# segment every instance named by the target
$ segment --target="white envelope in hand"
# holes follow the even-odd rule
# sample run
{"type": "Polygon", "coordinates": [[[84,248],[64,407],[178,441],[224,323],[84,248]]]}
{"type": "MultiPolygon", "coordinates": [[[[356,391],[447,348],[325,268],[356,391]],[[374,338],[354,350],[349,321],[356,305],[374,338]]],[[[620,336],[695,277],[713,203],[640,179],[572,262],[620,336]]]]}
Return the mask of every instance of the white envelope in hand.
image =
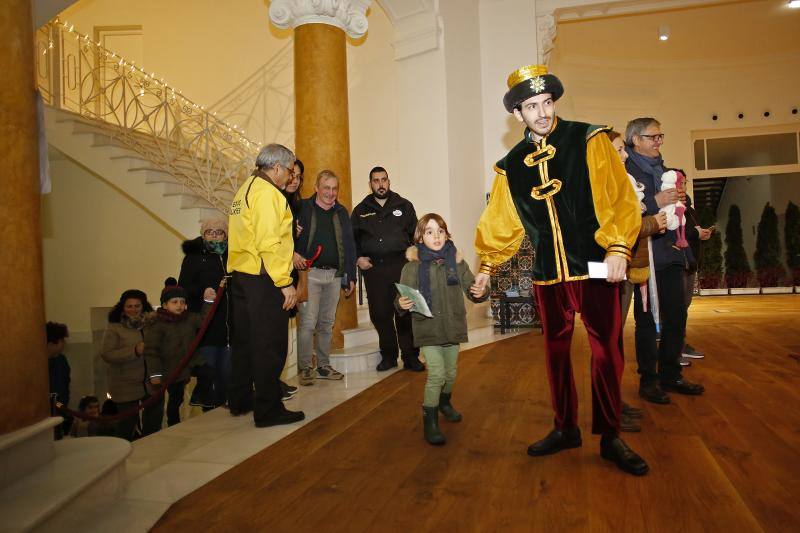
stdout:
{"type": "MultiPolygon", "coordinates": [[[[588,262],[588,269],[589,277],[593,279],[607,279],[608,275],[608,268],[606,262],[588,262]]],[[[625,275],[623,279],[628,279],[625,275]]]]}

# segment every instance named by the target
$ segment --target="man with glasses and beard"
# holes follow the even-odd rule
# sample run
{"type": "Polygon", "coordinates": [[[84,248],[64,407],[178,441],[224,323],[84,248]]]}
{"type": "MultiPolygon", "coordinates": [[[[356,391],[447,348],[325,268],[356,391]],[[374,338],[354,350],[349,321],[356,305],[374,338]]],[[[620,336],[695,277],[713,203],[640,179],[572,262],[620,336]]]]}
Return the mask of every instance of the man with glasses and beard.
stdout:
{"type": "Polygon", "coordinates": [[[366,286],[370,319],[378,332],[381,360],[377,367],[377,371],[384,371],[397,366],[397,357],[401,353],[405,368],[414,371],[423,371],[424,367],[418,358],[419,350],[414,347],[410,314],[398,315],[394,305],[396,294],[395,282],[399,282],[402,269],[406,262],[405,250],[412,245],[417,219],[412,203],[391,190],[387,171],[378,165],[369,172],[369,183],[372,193],[368,195],[354,208],[351,219],[356,244],[357,264],[362,273],[366,286]]]}

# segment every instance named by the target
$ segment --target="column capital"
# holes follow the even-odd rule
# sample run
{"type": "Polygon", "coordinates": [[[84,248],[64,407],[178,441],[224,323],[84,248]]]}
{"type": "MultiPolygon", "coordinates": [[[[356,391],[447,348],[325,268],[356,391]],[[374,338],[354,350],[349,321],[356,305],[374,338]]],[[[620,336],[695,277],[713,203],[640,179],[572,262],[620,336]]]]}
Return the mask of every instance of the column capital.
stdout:
{"type": "Polygon", "coordinates": [[[360,38],[367,32],[368,26],[366,12],[372,0],[271,0],[269,8],[269,19],[277,27],[282,29],[293,28],[306,24],[317,23],[332,25],[341,29],[352,38],[360,38]]]}

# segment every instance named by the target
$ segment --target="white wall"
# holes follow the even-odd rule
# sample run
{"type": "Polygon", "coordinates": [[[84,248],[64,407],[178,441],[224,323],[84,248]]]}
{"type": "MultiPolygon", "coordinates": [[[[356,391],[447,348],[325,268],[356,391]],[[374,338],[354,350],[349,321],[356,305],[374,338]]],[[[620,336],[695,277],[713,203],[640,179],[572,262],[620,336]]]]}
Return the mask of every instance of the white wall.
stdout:
{"type": "Polygon", "coordinates": [[[447,118],[449,203],[450,216],[448,224],[455,242],[470,265],[475,265],[474,234],[479,214],[485,204],[483,184],[487,173],[483,155],[483,123],[481,109],[482,98],[481,75],[481,45],[478,0],[442,0],[439,5],[443,23],[443,42],[447,90],[447,118]]]}
{"type": "Polygon", "coordinates": [[[800,26],[800,10],[786,9],[782,0],[769,0],[760,2],[742,2],[682,10],[559,24],[550,69],[564,81],[565,94],[558,104],[558,113],[566,118],[614,125],[621,133],[630,119],[640,116],[653,116],[660,120],[666,136],[662,154],[669,165],[686,169],[691,179],[694,162],[690,134],[692,130],[756,126],[799,122],[800,115],[792,115],[790,110],[799,105],[796,88],[800,85],[800,41],[797,30],[800,26]],[[670,27],[670,38],[665,43],[657,40],[657,28],[662,25],[670,27]],[[769,119],[761,115],[766,109],[771,111],[769,119]],[[741,111],[746,116],[741,120],[736,117],[741,111]],[[712,121],[713,113],[720,118],[712,121]]]}
{"type": "Polygon", "coordinates": [[[169,276],[177,277],[183,256],[179,237],[145,212],[134,202],[96,176],[69,160],[62,158],[51,161],[52,193],[42,196],[42,213],[45,311],[47,320],[66,323],[77,340],[90,341],[90,308],[114,305],[124,290],[135,288],[145,290],[154,306],[158,303],[164,279],[169,276]]]}
{"type": "Polygon", "coordinates": [[[481,46],[481,76],[484,158],[484,192],[489,192],[494,178],[493,165],[521,140],[524,127],[506,112],[501,100],[508,89],[506,82],[508,75],[519,67],[537,63],[538,52],[535,2],[528,0],[480,0],[479,15],[481,46]]]}

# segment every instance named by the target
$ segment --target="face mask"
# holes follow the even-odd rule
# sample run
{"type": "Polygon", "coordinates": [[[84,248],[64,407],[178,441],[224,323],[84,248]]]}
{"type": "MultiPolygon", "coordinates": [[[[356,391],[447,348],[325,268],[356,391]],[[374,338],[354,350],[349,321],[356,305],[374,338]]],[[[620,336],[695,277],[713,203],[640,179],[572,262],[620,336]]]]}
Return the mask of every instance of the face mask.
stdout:
{"type": "Polygon", "coordinates": [[[207,249],[211,252],[220,255],[224,254],[227,248],[227,241],[205,241],[207,249]]]}

